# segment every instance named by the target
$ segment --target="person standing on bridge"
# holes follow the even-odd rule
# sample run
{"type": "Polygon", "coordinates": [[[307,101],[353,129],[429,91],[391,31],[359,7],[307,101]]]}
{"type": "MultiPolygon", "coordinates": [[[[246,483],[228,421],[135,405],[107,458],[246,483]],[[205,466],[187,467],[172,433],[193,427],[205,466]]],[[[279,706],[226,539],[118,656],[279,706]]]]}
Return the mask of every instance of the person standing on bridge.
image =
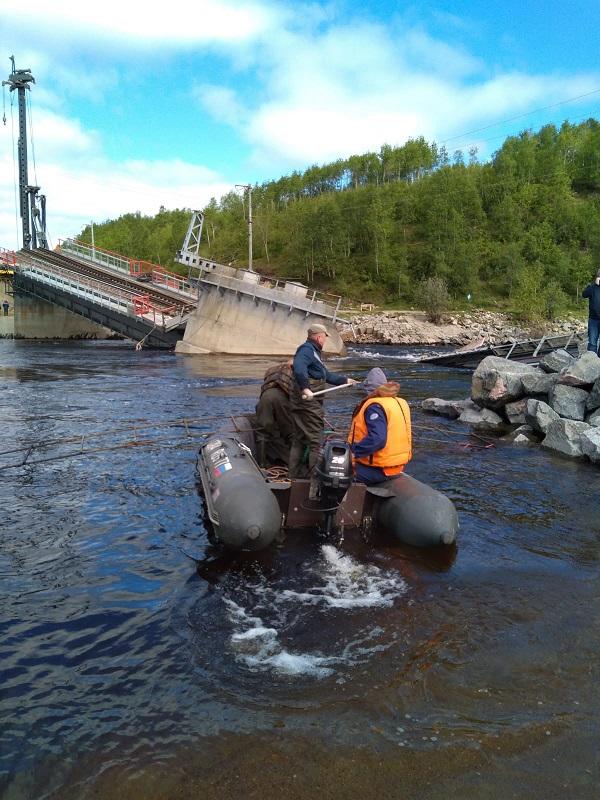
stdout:
{"type": "Polygon", "coordinates": [[[4,316],[8,316],[9,310],[9,303],[6,298],[5,298],[2,304],[3,312],[4,316]]]}
{"type": "Polygon", "coordinates": [[[311,473],[317,462],[324,425],[323,402],[322,397],[314,398],[313,393],[322,390],[326,383],[336,386],[358,383],[354,379],[330,372],[323,363],[321,355],[328,333],[323,324],[313,324],[308,329],[307,340],[296,351],[293,361],[293,372],[294,378],[291,396],[291,406],[293,429],[289,461],[289,477],[304,477],[311,473]],[[308,471],[303,464],[304,452],[308,447],[308,471]]]}
{"type": "Polygon", "coordinates": [[[600,338],[600,271],[598,269],[594,283],[589,284],[582,292],[582,297],[587,298],[589,302],[588,337],[588,343],[587,350],[599,354],[600,338]]]}

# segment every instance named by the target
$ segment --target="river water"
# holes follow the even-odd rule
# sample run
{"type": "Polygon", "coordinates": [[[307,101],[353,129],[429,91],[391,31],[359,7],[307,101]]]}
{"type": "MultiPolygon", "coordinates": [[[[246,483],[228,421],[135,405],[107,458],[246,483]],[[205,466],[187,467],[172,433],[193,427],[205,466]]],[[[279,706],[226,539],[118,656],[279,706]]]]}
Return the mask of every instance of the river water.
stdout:
{"type": "MultiPolygon", "coordinates": [[[[0,638],[1,685],[0,796],[14,800],[28,798],[315,798],[597,798],[599,781],[600,521],[600,469],[534,448],[521,449],[473,436],[457,423],[423,414],[418,406],[424,397],[461,398],[469,394],[470,372],[416,365],[414,349],[364,347],[329,365],[359,379],[376,363],[398,380],[413,409],[415,455],[408,472],[447,493],[457,505],[461,525],[456,549],[427,553],[378,539],[325,543],[310,533],[294,535],[256,558],[224,558],[208,544],[194,472],[198,436],[227,425],[226,417],[252,408],[267,360],[251,357],[186,357],[134,350],[125,342],[39,343],[0,340],[0,393],[3,438],[0,447],[0,504],[2,515],[0,638]]],[[[357,398],[353,390],[329,398],[326,408],[333,422],[346,419],[357,398]]]]}

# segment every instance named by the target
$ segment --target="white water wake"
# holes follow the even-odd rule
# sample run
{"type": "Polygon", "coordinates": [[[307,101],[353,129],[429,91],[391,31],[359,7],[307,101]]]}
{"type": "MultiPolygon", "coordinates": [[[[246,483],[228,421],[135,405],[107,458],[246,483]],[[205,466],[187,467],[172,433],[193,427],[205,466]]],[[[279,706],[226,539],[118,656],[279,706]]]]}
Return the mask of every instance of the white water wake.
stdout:
{"type": "MultiPolygon", "coordinates": [[[[346,613],[377,607],[389,607],[408,590],[407,584],[398,573],[384,570],[372,564],[363,564],[331,545],[321,547],[321,559],[308,570],[315,582],[306,590],[276,589],[264,584],[256,587],[256,602],[254,610],[246,609],[230,598],[224,598],[229,621],[232,627],[229,643],[236,660],[254,671],[271,671],[283,676],[307,675],[318,678],[324,678],[334,673],[336,667],[353,665],[390,645],[382,642],[383,629],[377,625],[370,626],[367,630],[350,627],[350,638],[340,641],[335,636],[333,642],[324,639],[324,646],[336,649],[333,653],[297,651],[281,640],[287,635],[286,622],[292,613],[309,612],[312,607],[316,615],[346,613]],[[269,625],[262,619],[268,614],[273,616],[274,622],[269,625]]],[[[326,624],[329,631],[349,627],[339,621],[327,619],[326,624]]],[[[317,618],[313,624],[318,627],[324,622],[317,618]]]]}

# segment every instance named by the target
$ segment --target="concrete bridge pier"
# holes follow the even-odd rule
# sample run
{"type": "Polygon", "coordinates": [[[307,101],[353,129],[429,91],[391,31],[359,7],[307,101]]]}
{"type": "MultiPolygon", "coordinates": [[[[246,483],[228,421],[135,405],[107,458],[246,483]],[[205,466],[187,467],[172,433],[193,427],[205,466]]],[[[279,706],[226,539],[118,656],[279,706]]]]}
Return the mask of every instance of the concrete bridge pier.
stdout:
{"type": "Polygon", "coordinates": [[[14,338],[14,300],[12,292],[12,280],[2,280],[0,283],[0,338],[14,338]],[[7,314],[4,304],[8,303],[7,314]]]}
{"type": "Polygon", "coordinates": [[[300,343],[306,339],[307,330],[311,323],[320,323],[326,326],[330,334],[326,342],[325,352],[331,354],[345,354],[345,346],[333,321],[320,315],[314,315],[296,306],[264,297],[223,289],[215,285],[204,284],[200,295],[197,309],[188,320],[183,340],[177,343],[175,352],[188,354],[224,353],[237,354],[292,355],[300,343]]]}
{"type": "Polygon", "coordinates": [[[47,301],[17,292],[13,295],[12,282],[2,281],[0,285],[0,338],[37,339],[108,339],[116,336],[113,332],[101,325],[57,306],[47,301]],[[9,304],[8,315],[5,315],[3,305],[5,301],[9,304]]]}

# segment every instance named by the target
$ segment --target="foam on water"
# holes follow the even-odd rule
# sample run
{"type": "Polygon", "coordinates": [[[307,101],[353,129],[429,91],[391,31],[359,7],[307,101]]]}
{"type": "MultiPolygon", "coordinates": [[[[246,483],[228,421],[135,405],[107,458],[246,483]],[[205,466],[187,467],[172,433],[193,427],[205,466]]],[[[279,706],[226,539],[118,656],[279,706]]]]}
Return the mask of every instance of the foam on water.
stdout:
{"type": "Polygon", "coordinates": [[[280,637],[290,635],[291,618],[314,607],[313,613],[346,613],[367,608],[392,606],[395,600],[406,592],[408,586],[396,572],[387,572],[372,564],[362,564],[330,544],[321,547],[321,559],[306,569],[318,579],[317,584],[305,590],[281,589],[262,583],[253,587],[254,610],[250,611],[231,598],[223,597],[228,618],[233,628],[228,642],[237,661],[255,671],[270,670],[281,675],[305,675],[321,678],[331,675],[335,667],[352,665],[389,646],[389,642],[382,644],[386,631],[377,625],[364,631],[349,625],[349,638],[336,639],[327,645],[336,651],[328,655],[321,652],[296,652],[283,644],[280,637]],[[267,625],[263,618],[267,614],[274,614],[275,625],[267,625]]]}
{"type": "Polygon", "coordinates": [[[301,592],[288,589],[282,591],[281,595],[284,599],[312,603],[323,603],[331,607],[348,609],[381,606],[391,606],[396,598],[405,593],[407,585],[398,574],[384,571],[374,565],[361,564],[350,556],[342,553],[331,545],[323,545],[322,550],[322,557],[312,570],[315,575],[323,581],[323,585],[311,587],[301,592]]]}
{"type": "Polygon", "coordinates": [[[250,668],[258,670],[270,668],[281,675],[292,675],[305,674],[322,677],[332,674],[333,670],[325,665],[338,660],[319,655],[289,653],[278,641],[278,632],[273,628],[266,627],[259,617],[249,615],[244,609],[232,600],[224,598],[230,620],[235,628],[230,640],[236,659],[243,662],[250,668]]]}
{"type": "Polygon", "coordinates": [[[339,361],[358,358],[371,360],[392,359],[402,361],[418,361],[423,353],[400,353],[396,352],[392,353],[383,353],[375,351],[353,349],[348,351],[348,355],[336,357],[332,357],[332,360],[339,361]]]}

